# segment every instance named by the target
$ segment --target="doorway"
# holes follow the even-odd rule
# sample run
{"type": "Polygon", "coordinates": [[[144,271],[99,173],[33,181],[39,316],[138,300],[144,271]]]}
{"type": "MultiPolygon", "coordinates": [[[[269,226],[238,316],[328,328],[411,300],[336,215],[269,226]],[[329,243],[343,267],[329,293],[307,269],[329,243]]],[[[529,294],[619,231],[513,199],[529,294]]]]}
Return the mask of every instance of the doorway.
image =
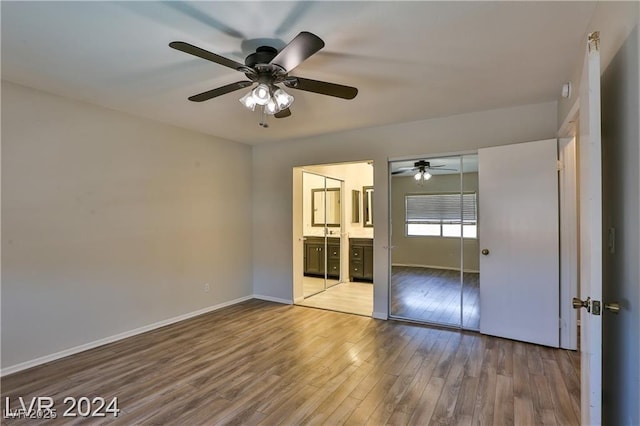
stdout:
{"type": "Polygon", "coordinates": [[[472,330],[480,330],[480,297],[478,223],[478,154],[468,154],[442,157],[427,157],[390,162],[391,239],[390,316],[394,318],[472,330]]]}
{"type": "Polygon", "coordinates": [[[372,275],[365,274],[373,265],[365,259],[365,254],[372,254],[372,250],[362,249],[368,245],[372,248],[373,229],[372,224],[373,180],[373,168],[371,162],[297,166],[293,171],[293,234],[294,238],[293,271],[293,285],[294,303],[299,305],[369,316],[373,309],[373,284],[372,275]]]}

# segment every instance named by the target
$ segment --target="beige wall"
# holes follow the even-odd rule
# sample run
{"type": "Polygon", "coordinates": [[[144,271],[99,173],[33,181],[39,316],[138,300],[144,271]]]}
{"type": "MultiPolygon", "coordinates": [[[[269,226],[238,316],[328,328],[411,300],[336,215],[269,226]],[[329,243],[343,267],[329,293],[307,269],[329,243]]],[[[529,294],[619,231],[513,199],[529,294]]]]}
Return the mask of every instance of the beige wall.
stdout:
{"type": "MultiPolygon", "coordinates": [[[[460,192],[460,175],[456,174],[448,175],[435,175],[423,186],[418,185],[412,176],[392,177],[391,184],[392,244],[394,248],[392,252],[392,264],[397,265],[424,266],[446,269],[460,269],[461,258],[460,253],[461,247],[459,238],[427,237],[406,237],[405,220],[405,195],[412,194],[455,192],[460,192]]],[[[479,239],[463,239],[464,259],[464,269],[468,271],[479,271],[479,239]]],[[[478,173],[464,173],[463,188],[465,192],[478,192],[478,173]]]]}
{"type": "Polygon", "coordinates": [[[166,320],[252,295],[251,256],[251,148],[244,146],[4,82],[2,85],[2,369],[7,368],[166,320]],[[203,291],[206,282],[211,290],[203,291]]]}

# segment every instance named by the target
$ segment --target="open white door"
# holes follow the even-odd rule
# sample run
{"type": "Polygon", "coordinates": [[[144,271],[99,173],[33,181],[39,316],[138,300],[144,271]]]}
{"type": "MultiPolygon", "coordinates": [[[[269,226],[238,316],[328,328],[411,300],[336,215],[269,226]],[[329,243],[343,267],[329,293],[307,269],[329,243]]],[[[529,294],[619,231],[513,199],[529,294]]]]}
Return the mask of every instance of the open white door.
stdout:
{"type": "Polygon", "coordinates": [[[574,307],[581,308],[581,301],[586,310],[581,310],[581,423],[587,425],[601,425],[602,318],[601,314],[602,288],[602,194],[601,143],[600,77],[599,32],[589,34],[587,50],[580,88],[579,131],[578,146],[579,158],[580,208],[580,254],[581,300],[574,298],[574,307]]]}
{"type": "Polygon", "coordinates": [[[479,232],[481,252],[480,261],[480,333],[555,347],[559,347],[559,232],[557,140],[548,140],[488,148],[479,150],[479,232]]]}

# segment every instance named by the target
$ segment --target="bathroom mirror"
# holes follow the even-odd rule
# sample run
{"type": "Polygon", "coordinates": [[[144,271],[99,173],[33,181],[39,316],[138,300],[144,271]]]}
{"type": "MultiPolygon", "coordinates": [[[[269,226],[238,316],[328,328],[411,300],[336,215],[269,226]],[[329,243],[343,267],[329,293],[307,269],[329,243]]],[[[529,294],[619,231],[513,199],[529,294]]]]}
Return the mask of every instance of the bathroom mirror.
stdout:
{"type": "Polygon", "coordinates": [[[372,207],[373,203],[373,190],[374,190],[373,186],[363,186],[363,227],[373,227],[373,211],[372,207]]]}
{"type": "Polygon", "coordinates": [[[352,190],[352,209],[351,222],[354,223],[359,223],[360,219],[360,191],[358,190],[352,190]]]}
{"type": "Polygon", "coordinates": [[[327,226],[328,227],[340,227],[340,188],[320,188],[318,189],[312,189],[312,226],[317,227],[327,226]]]}

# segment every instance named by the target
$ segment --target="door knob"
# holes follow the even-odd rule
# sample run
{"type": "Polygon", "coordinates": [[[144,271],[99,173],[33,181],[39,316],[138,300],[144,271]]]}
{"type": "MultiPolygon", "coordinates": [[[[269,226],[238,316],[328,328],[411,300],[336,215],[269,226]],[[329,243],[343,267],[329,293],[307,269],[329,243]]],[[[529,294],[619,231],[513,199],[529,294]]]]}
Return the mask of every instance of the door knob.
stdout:
{"type": "Polygon", "coordinates": [[[615,302],[610,302],[612,303],[605,303],[604,306],[605,309],[615,314],[618,314],[620,310],[620,308],[619,303],[615,302]]]}
{"type": "Polygon", "coordinates": [[[481,253],[486,256],[487,255],[491,252],[489,250],[485,248],[485,249],[482,250],[481,253]]]}
{"type": "Polygon", "coordinates": [[[580,299],[576,297],[575,296],[572,300],[572,305],[574,309],[580,309],[584,307],[588,310],[586,311],[590,311],[590,297],[583,301],[580,299]]]}

